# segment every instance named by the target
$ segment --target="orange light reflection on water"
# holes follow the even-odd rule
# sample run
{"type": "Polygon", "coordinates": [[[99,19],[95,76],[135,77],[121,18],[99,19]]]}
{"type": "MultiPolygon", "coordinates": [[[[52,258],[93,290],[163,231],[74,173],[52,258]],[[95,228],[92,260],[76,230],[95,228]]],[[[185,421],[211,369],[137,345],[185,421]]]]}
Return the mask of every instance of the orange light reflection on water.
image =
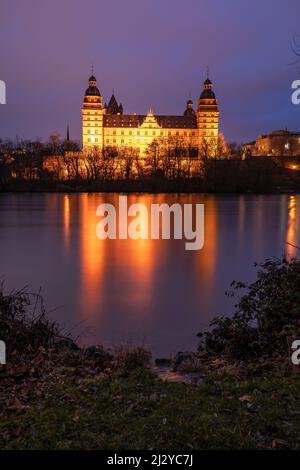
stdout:
{"type": "Polygon", "coordinates": [[[101,195],[89,194],[81,194],[80,205],[80,225],[79,240],[81,256],[80,255],[81,267],[81,278],[80,294],[82,309],[84,313],[87,317],[97,314],[97,318],[101,312],[101,306],[103,299],[104,292],[103,287],[105,259],[107,254],[105,248],[105,241],[99,240],[96,236],[96,224],[97,226],[96,209],[97,205],[103,202],[101,195]]]}
{"type": "Polygon", "coordinates": [[[66,249],[70,248],[69,247],[70,241],[70,196],[66,194],[63,199],[63,210],[64,230],[64,237],[66,249]]]}
{"type": "Polygon", "coordinates": [[[288,210],[287,231],[286,240],[287,244],[286,251],[286,255],[289,257],[295,257],[298,251],[299,251],[296,246],[297,244],[297,236],[298,222],[296,216],[297,207],[297,203],[296,196],[290,196],[288,203],[288,210]]]}

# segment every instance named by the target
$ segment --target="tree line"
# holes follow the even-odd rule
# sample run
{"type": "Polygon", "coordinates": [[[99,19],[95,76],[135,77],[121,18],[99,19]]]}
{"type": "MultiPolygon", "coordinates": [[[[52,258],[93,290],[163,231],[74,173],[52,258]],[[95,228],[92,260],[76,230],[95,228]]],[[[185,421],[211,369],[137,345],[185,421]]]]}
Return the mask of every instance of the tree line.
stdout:
{"type": "Polygon", "coordinates": [[[108,181],[138,179],[150,177],[164,178],[170,180],[188,179],[194,177],[206,177],[211,170],[214,161],[221,159],[228,159],[239,154],[240,148],[235,144],[227,145],[222,133],[217,140],[203,141],[200,148],[193,147],[180,136],[174,136],[153,140],[146,150],[145,155],[141,156],[135,147],[123,146],[107,147],[101,150],[91,147],[86,150],[81,150],[78,143],[73,141],[60,139],[59,134],[52,134],[47,142],[19,140],[21,139],[0,141],[0,182],[4,184],[12,180],[45,180],[64,181],[79,180],[104,182],[108,181]]]}

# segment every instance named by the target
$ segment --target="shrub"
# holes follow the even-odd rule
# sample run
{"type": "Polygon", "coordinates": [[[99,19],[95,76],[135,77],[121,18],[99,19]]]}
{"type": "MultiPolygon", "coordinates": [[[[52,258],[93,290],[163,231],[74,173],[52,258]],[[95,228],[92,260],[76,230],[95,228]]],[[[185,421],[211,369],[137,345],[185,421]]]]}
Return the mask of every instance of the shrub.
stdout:
{"type": "Polygon", "coordinates": [[[56,340],[60,337],[60,332],[57,324],[51,321],[47,318],[42,297],[38,294],[27,293],[23,291],[15,292],[6,295],[3,291],[3,283],[0,287],[0,339],[6,343],[8,353],[15,353],[18,355],[27,355],[35,354],[41,346],[45,348],[52,346],[56,340]]]}
{"type": "Polygon", "coordinates": [[[228,294],[234,296],[241,291],[248,291],[240,297],[238,302],[235,306],[235,312],[232,318],[219,317],[214,319],[210,324],[210,330],[199,334],[200,339],[199,350],[212,354],[221,354],[233,359],[249,359],[263,354],[272,355],[276,353],[285,354],[290,354],[290,344],[295,337],[300,335],[300,262],[297,258],[289,259],[284,258],[280,259],[269,259],[258,265],[257,278],[254,283],[248,284],[234,281],[231,285],[234,290],[228,294]]]}

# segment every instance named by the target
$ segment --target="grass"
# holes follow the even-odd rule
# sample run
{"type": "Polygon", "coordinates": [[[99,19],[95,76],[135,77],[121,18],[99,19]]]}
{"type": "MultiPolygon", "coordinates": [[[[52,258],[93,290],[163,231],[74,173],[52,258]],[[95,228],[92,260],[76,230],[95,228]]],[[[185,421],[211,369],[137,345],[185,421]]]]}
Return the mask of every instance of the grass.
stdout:
{"type": "Polygon", "coordinates": [[[249,379],[245,377],[239,378],[220,371],[211,372],[200,386],[162,382],[145,365],[127,369],[122,367],[102,372],[97,371],[96,375],[85,374],[80,365],[66,366],[60,366],[52,370],[49,376],[41,381],[32,379],[16,386],[13,391],[13,401],[2,401],[0,412],[0,448],[5,449],[198,449],[266,449],[275,448],[300,449],[300,374],[293,370],[281,368],[264,375],[249,379]]]}

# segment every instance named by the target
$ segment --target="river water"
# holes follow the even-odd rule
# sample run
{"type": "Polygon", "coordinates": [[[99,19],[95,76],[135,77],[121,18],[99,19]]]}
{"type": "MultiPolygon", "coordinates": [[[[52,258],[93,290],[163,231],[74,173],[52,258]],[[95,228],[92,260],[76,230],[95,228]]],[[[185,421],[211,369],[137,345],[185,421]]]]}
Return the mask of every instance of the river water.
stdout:
{"type": "Polygon", "coordinates": [[[299,246],[299,221],[300,195],[240,196],[137,194],[128,196],[128,204],[139,202],[150,208],[151,203],[205,204],[205,236],[204,249],[197,251],[186,251],[184,240],[99,240],[96,235],[96,226],[99,220],[96,216],[96,207],[103,202],[118,205],[119,194],[62,194],[0,193],[0,278],[5,281],[6,290],[27,287],[28,291],[35,292],[41,288],[49,315],[63,326],[66,332],[71,332],[84,345],[100,343],[107,347],[125,344],[149,347],[155,356],[169,356],[175,352],[195,348],[197,344],[197,333],[207,327],[211,318],[217,315],[230,315],[233,311],[234,300],[224,295],[232,280],[252,281],[255,276],[254,263],[272,256],[295,255],[297,250],[286,242],[299,246]]]}

